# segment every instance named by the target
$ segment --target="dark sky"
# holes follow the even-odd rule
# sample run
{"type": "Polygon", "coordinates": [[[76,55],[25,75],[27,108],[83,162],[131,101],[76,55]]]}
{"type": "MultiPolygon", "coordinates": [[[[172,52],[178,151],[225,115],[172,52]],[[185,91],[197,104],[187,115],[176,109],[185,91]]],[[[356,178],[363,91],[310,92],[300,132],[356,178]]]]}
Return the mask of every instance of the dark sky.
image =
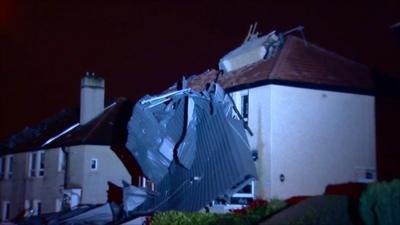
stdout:
{"type": "Polygon", "coordinates": [[[366,1],[333,3],[326,1],[283,3],[276,1],[231,1],[224,3],[214,3],[217,1],[201,1],[194,3],[187,1],[147,1],[140,3],[133,1],[53,1],[26,1],[19,3],[13,0],[0,0],[0,94],[1,98],[0,137],[2,138],[20,130],[26,126],[31,126],[65,108],[79,106],[79,81],[86,71],[92,71],[106,79],[106,98],[111,99],[120,96],[125,96],[134,100],[147,93],[155,94],[161,91],[185,75],[199,73],[209,68],[216,68],[219,58],[242,42],[251,23],[258,21],[258,30],[264,34],[273,30],[285,31],[298,25],[305,25],[305,34],[308,40],[332,51],[376,69],[400,75],[400,41],[389,27],[400,20],[400,1],[366,1]]]}

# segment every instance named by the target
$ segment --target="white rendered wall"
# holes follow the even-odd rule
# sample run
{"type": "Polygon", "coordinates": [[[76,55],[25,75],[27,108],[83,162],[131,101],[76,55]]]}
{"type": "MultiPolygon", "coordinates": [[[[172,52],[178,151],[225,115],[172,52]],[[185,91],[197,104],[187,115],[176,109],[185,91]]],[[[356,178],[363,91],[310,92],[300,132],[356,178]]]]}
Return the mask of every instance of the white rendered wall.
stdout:
{"type": "Polygon", "coordinates": [[[323,193],[327,185],[360,181],[360,171],[366,168],[376,170],[375,143],[375,130],[374,97],[365,95],[291,87],[278,85],[268,85],[235,92],[231,95],[240,111],[241,109],[241,95],[249,94],[249,125],[255,136],[248,136],[251,148],[258,150],[258,158],[256,166],[259,177],[255,187],[256,197],[285,199],[293,196],[304,195],[317,195],[323,193]],[[281,173],[285,176],[285,180],[281,183],[280,178],[281,173]]]}
{"type": "Polygon", "coordinates": [[[82,188],[81,204],[101,204],[107,202],[107,193],[108,187],[107,182],[109,181],[119,186],[122,186],[122,179],[130,183],[131,177],[122,162],[108,146],[86,145],[82,145],[80,146],[74,146],[69,148],[70,158],[70,164],[68,181],[72,188],[82,188]],[[91,159],[97,159],[98,166],[96,171],[91,169],[91,159]]]}
{"type": "Polygon", "coordinates": [[[260,198],[265,198],[271,195],[271,178],[270,174],[271,168],[271,152],[267,150],[270,149],[271,138],[270,131],[271,127],[270,118],[270,86],[264,86],[233,92],[231,94],[236,106],[241,113],[242,109],[242,95],[249,95],[249,110],[248,125],[253,133],[253,137],[246,131],[251,150],[257,150],[258,154],[258,159],[256,162],[256,167],[258,176],[258,180],[255,183],[255,197],[260,198]]]}
{"type": "Polygon", "coordinates": [[[315,195],[322,194],[328,184],[336,184],[359,181],[359,168],[371,168],[376,169],[375,144],[375,101],[373,96],[327,91],[272,85],[271,90],[271,171],[271,197],[286,198],[299,195],[315,195]],[[285,175],[285,182],[280,182],[280,174],[285,175]]]}

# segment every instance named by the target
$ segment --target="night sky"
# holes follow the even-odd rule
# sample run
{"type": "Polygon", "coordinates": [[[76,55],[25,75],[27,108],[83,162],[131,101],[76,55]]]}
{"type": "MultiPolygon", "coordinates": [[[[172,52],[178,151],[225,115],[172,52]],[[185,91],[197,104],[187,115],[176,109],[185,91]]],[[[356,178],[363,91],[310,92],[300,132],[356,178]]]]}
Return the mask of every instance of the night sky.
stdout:
{"type": "Polygon", "coordinates": [[[112,99],[123,95],[134,100],[148,93],[155,94],[165,89],[183,76],[199,73],[210,68],[217,68],[219,58],[242,42],[247,33],[250,24],[257,21],[259,30],[263,35],[273,30],[284,31],[300,25],[305,26],[305,33],[307,40],[332,51],[378,70],[400,75],[400,40],[390,26],[400,21],[400,1],[366,1],[333,3],[326,1],[283,3],[276,1],[231,1],[224,3],[215,3],[215,1],[201,1],[194,3],[187,1],[148,1],[140,3],[133,1],[50,1],[27,1],[18,4],[13,0],[0,0],[0,94],[1,98],[0,137],[3,138],[22,129],[26,126],[32,126],[44,119],[66,108],[79,106],[79,91],[80,79],[86,71],[94,72],[106,79],[106,99],[112,99]]]}

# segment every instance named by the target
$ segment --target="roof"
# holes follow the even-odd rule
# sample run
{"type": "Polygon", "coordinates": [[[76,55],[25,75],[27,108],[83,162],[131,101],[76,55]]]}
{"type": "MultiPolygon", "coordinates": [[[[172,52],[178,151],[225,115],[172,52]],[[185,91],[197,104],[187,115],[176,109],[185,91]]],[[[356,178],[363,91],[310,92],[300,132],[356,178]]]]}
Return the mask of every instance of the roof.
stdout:
{"type": "Polygon", "coordinates": [[[36,126],[32,127],[26,127],[20,132],[11,136],[8,140],[1,144],[0,155],[23,152],[42,149],[42,145],[57,134],[61,133],[79,121],[79,109],[68,109],[62,111],[51,117],[43,121],[36,126]]]}
{"type": "Polygon", "coordinates": [[[196,90],[201,90],[205,88],[207,83],[214,80],[221,84],[224,89],[241,89],[259,84],[272,83],[282,83],[290,85],[304,85],[309,87],[330,88],[336,89],[342,91],[371,92],[374,88],[371,70],[366,66],[346,58],[324,49],[314,44],[308,43],[298,37],[290,35],[286,37],[285,43],[282,48],[276,56],[269,59],[265,59],[228,73],[218,75],[218,71],[214,70],[208,70],[202,74],[193,76],[188,79],[188,85],[196,90]]]}
{"type": "Polygon", "coordinates": [[[52,148],[62,146],[69,146],[85,144],[102,145],[118,145],[125,144],[127,135],[126,130],[126,126],[131,114],[133,106],[133,102],[123,98],[119,98],[118,100],[110,105],[99,115],[87,123],[78,126],[64,135],[56,139],[44,146],[44,148],[52,148]]]}
{"type": "MultiPolygon", "coordinates": [[[[204,90],[210,82],[215,81],[228,91],[236,90],[273,83],[312,88],[331,89],[348,92],[369,93],[374,89],[372,73],[368,67],[324,49],[314,44],[306,43],[301,39],[295,36],[289,35],[286,39],[284,45],[277,55],[269,59],[265,59],[236,70],[224,74],[214,69],[208,70],[201,74],[190,76],[187,80],[187,85],[198,92],[204,90]]],[[[78,109],[70,110],[65,110],[41,123],[36,127],[26,128],[21,132],[13,136],[5,143],[0,143],[0,155],[50,148],[83,144],[106,145],[119,145],[126,142],[126,124],[133,109],[133,102],[121,98],[108,107],[98,116],[84,125],[75,126],[79,120],[79,113],[78,109]]],[[[170,87],[169,92],[177,87],[170,87]]]]}
{"type": "Polygon", "coordinates": [[[69,110],[65,110],[50,118],[42,122],[35,127],[28,127],[19,133],[12,136],[4,143],[1,144],[0,155],[12,154],[16,153],[46,149],[57,148],[63,146],[69,146],[85,144],[102,145],[124,145],[126,141],[126,124],[130,117],[133,106],[133,102],[121,97],[103,110],[103,112],[90,121],[82,125],[79,124],[79,109],[69,110]]]}

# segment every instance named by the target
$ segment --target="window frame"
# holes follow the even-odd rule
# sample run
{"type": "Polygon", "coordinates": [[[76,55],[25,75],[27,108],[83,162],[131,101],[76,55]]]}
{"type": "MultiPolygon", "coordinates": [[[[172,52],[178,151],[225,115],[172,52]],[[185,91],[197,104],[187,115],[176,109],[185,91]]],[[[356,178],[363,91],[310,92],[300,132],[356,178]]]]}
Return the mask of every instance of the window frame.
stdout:
{"type": "Polygon", "coordinates": [[[44,177],[45,173],[45,158],[46,152],[43,150],[38,150],[40,151],[30,152],[28,157],[29,161],[28,166],[28,177],[35,178],[37,178],[44,177]]]}
{"type": "Polygon", "coordinates": [[[58,166],[57,171],[60,172],[65,172],[66,168],[66,153],[61,149],[59,150],[58,159],[58,166]]]}
{"type": "Polygon", "coordinates": [[[33,207],[34,211],[33,215],[37,216],[42,214],[42,204],[41,200],[33,200],[33,207]]]}
{"type": "Polygon", "coordinates": [[[9,201],[3,201],[2,204],[1,217],[1,221],[8,221],[10,220],[11,208],[11,202],[9,201]]]}
{"type": "Polygon", "coordinates": [[[97,171],[98,169],[98,160],[99,162],[98,158],[91,158],[90,163],[90,170],[93,171],[97,171]],[[93,165],[95,165],[94,169],[93,166],[93,165]],[[94,164],[92,163],[95,162],[94,164]]]}
{"type": "Polygon", "coordinates": [[[255,196],[255,181],[251,181],[250,183],[242,187],[244,188],[240,189],[242,190],[248,185],[252,186],[251,187],[251,192],[249,193],[238,193],[240,190],[236,193],[231,196],[234,198],[254,198],[255,196]]]}
{"type": "Polygon", "coordinates": [[[241,113],[244,121],[247,123],[249,119],[249,93],[247,92],[240,95],[241,107],[241,113]]]}
{"type": "Polygon", "coordinates": [[[14,155],[8,155],[6,158],[6,169],[5,173],[6,171],[5,178],[8,179],[12,179],[13,175],[14,163],[14,155]]]}

